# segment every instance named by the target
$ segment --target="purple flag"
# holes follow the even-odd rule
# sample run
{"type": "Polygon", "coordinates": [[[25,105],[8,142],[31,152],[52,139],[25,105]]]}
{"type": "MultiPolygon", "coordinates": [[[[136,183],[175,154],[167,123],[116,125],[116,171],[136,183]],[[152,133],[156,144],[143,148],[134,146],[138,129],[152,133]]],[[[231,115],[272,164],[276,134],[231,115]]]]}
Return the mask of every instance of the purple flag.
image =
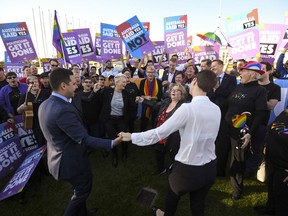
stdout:
{"type": "Polygon", "coordinates": [[[8,53],[10,59],[12,63],[16,63],[24,61],[26,59],[30,60],[34,60],[37,56],[34,46],[31,39],[30,34],[25,22],[21,22],[19,23],[12,23],[0,24],[0,34],[2,38],[3,42],[8,53]]]}

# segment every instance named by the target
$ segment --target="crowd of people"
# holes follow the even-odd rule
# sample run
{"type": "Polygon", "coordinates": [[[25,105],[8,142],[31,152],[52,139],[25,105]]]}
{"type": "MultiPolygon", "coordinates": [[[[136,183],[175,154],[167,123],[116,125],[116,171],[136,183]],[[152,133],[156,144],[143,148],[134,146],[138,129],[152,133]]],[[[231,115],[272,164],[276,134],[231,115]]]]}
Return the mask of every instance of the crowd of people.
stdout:
{"type": "Polygon", "coordinates": [[[159,71],[155,69],[153,61],[146,56],[141,59],[134,59],[134,63],[130,63],[128,54],[120,67],[114,67],[110,59],[98,70],[94,65],[90,68],[75,64],[68,69],[61,68],[57,59],[50,59],[50,71],[39,74],[35,65],[23,66],[23,78],[18,79],[16,72],[6,72],[0,67],[0,111],[1,121],[13,123],[15,115],[23,114],[28,108],[27,102],[32,102],[34,115],[32,128],[39,146],[47,145],[47,163],[50,174],[56,179],[63,179],[72,185],[73,195],[63,215],[87,215],[86,201],[92,189],[92,176],[87,153],[92,147],[101,150],[104,157],[108,156],[111,150],[113,168],[119,166],[119,145],[121,149],[121,159],[124,164],[129,158],[129,144],[144,146],[153,144],[155,148],[155,165],[154,176],[169,172],[168,186],[164,211],[156,207],[152,209],[155,215],[174,216],[180,198],[188,192],[190,196],[190,208],[193,215],[204,215],[205,198],[217,177],[227,177],[228,163],[230,180],[233,191],[231,197],[234,201],[243,198],[244,185],[242,180],[255,176],[263,156],[267,161],[267,170],[268,200],[266,206],[256,206],[255,210],[262,214],[288,215],[288,119],[287,108],[268,126],[270,113],[281,99],[281,91],[279,86],[273,83],[273,75],[278,73],[279,78],[288,78],[288,60],[283,64],[286,48],[278,60],[275,74],[272,64],[265,62],[238,60],[230,72],[220,59],[213,60],[207,59],[202,60],[200,65],[194,65],[192,58],[179,65],[177,55],[172,55],[167,64],[160,61],[160,66],[164,71],[160,80],[159,71]],[[243,113],[247,114],[245,128],[234,126],[235,119],[243,113]],[[142,78],[138,86],[130,78],[142,78]],[[140,127],[135,130],[135,123],[139,116],[140,127]],[[166,152],[169,156],[169,162],[165,163],[166,152]],[[240,82],[238,85],[236,76],[240,76],[240,82]],[[263,149],[267,149],[264,156],[263,149]]]}

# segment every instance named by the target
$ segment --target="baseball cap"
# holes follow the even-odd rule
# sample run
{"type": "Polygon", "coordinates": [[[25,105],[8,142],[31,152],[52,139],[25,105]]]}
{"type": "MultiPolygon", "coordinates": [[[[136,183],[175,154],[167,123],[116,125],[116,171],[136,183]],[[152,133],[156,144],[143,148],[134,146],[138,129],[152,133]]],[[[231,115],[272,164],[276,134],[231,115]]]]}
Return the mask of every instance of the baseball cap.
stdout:
{"type": "Polygon", "coordinates": [[[240,68],[240,71],[244,69],[251,70],[256,72],[260,74],[261,75],[262,75],[266,72],[263,71],[262,65],[258,62],[252,61],[248,61],[250,62],[247,62],[244,66],[240,68]]]}

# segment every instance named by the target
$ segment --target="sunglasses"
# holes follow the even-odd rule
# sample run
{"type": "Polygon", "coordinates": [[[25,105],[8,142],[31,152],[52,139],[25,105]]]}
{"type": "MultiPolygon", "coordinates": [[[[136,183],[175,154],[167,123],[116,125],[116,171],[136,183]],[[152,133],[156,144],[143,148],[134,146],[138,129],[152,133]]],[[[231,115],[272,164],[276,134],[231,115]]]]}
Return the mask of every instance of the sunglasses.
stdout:
{"type": "Polygon", "coordinates": [[[36,81],[29,81],[28,84],[32,84],[35,85],[33,84],[38,83],[37,79],[36,81]]]}
{"type": "Polygon", "coordinates": [[[14,76],[9,77],[11,76],[7,77],[6,79],[16,79],[18,77],[14,76]]]}
{"type": "Polygon", "coordinates": [[[84,83],[89,84],[87,83],[91,84],[93,82],[91,81],[84,81],[84,83]]]}
{"type": "Polygon", "coordinates": [[[58,67],[58,65],[55,65],[51,64],[51,67],[58,67]]]}

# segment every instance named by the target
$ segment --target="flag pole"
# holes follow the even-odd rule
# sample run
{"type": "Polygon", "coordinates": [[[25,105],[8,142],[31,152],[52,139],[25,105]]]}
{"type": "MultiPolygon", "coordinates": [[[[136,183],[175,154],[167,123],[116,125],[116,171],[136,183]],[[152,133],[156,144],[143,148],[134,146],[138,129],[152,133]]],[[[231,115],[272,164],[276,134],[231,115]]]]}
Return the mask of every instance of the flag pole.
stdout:
{"type": "Polygon", "coordinates": [[[48,54],[48,49],[46,35],[45,20],[44,21],[45,17],[44,19],[44,13],[42,9],[42,18],[43,28],[44,36],[45,46],[47,54],[48,54]]]}
{"type": "Polygon", "coordinates": [[[40,6],[38,6],[40,20],[40,24],[42,36],[43,47],[44,51],[45,59],[47,56],[45,45],[44,36],[42,22],[41,13],[40,6]]]}
{"type": "MultiPolygon", "coordinates": [[[[68,69],[66,59],[64,50],[63,45],[61,40],[60,39],[60,43],[63,55],[64,65],[65,67],[64,68],[68,69]]],[[[63,39],[63,41],[64,41],[64,40],[63,39]]]]}
{"type": "Polygon", "coordinates": [[[37,49],[38,57],[39,67],[41,67],[41,61],[39,49],[38,38],[37,36],[36,25],[35,21],[34,8],[32,8],[33,20],[34,24],[34,28],[36,39],[37,49]]]}
{"type": "MultiPolygon", "coordinates": [[[[52,21],[53,17],[53,13],[50,13],[50,9],[48,10],[49,16],[50,29],[50,33],[53,37],[53,30],[52,25],[53,27],[52,21]]],[[[55,56],[55,49],[52,49],[52,56],[55,56]]]]}

